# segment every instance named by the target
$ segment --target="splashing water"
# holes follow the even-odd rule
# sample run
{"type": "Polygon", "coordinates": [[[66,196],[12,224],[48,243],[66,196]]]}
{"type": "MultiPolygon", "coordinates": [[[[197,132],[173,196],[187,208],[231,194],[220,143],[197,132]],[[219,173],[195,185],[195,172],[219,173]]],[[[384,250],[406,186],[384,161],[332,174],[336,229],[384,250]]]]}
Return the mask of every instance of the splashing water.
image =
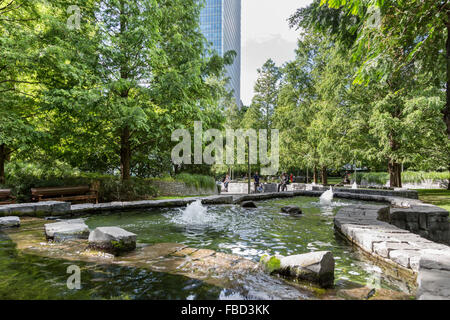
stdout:
{"type": "Polygon", "coordinates": [[[356,180],[352,186],[352,189],[358,189],[358,184],[357,186],[356,180]]]}
{"type": "Polygon", "coordinates": [[[197,225],[201,225],[210,223],[214,221],[214,217],[207,212],[207,208],[202,205],[201,200],[197,200],[187,206],[184,210],[180,210],[180,214],[176,216],[172,219],[172,222],[179,224],[197,225]]]}
{"type": "Polygon", "coordinates": [[[333,194],[333,190],[331,186],[330,190],[328,190],[322,194],[322,196],[320,198],[320,204],[322,205],[326,205],[330,206],[332,202],[334,196],[333,194]]]}

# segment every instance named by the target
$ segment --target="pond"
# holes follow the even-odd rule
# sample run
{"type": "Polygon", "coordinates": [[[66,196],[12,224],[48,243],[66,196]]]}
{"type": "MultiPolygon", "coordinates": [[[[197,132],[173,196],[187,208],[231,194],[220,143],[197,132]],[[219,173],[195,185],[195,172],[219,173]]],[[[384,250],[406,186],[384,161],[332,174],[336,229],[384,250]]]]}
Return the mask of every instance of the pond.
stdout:
{"type": "MultiPolygon", "coordinates": [[[[333,226],[333,217],[340,207],[362,202],[347,200],[336,200],[330,205],[321,205],[317,198],[298,197],[286,199],[279,199],[257,202],[258,208],[249,210],[239,206],[225,205],[203,207],[195,204],[188,208],[148,210],[87,216],[86,222],[91,230],[100,226],[118,226],[138,235],[138,244],[172,243],[179,243],[194,248],[203,248],[236,255],[258,262],[261,256],[265,254],[293,255],[315,251],[332,251],[336,261],[335,284],[337,288],[347,288],[349,284],[374,285],[397,291],[408,291],[401,282],[395,282],[385,276],[380,268],[364,258],[345,241],[335,234],[333,226]],[[281,208],[287,205],[296,205],[303,209],[303,216],[295,217],[281,213],[281,208]]],[[[93,263],[76,263],[81,267],[83,276],[82,289],[74,291],[68,290],[66,286],[67,275],[66,270],[71,263],[60,260],[39,257],[18,252],[10,240],[1,235],[0,240],[0,299],[231,299],[281,299],[298,298],[298,291],[288,286],[283,282],[268,276],[251,279],[244,279],[240,287],[235,290],[222,288],[182,276],[114,265],[100,265],[93,263]],[[283,294],[277,294],[282,287],[283,294]]]]}

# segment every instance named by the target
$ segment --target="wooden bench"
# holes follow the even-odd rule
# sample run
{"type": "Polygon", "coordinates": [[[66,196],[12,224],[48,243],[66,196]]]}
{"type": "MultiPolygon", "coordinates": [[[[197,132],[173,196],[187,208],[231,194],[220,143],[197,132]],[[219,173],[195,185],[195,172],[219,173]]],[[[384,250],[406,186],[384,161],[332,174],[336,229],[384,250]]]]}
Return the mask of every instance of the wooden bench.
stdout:
{"type": "Polygon", "coordinates": [[[0,189],[0,205],[10,204],[14,204],[15,202],[15,197],[11,195],[11,190],[9,189],[0,189]]]}
{"type": "Polygon", "coordinates": [[[75,187],[62,187],[40,188],[31,188],[32,200],[39,202],[46,201],[66,201],[70,202],[91,201],[95,201],[95,203],[98,203],[98,191],[94,190],[88,186],[79,186],[75,187]]]}

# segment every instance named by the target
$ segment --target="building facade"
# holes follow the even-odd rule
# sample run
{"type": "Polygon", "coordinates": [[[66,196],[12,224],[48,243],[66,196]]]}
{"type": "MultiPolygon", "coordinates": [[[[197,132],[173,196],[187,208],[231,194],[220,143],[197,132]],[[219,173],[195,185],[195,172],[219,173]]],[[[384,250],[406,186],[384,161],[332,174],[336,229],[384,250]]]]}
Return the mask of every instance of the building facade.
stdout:
{"type": "Polygon", "coordinates": [[[212,44],[212,48],[221,56],[225,53],[232,50],[237,53],[234,64],[226,67],[227,75],[230,79],[230,87],[234,92],[235,99],[239,107],[241,106],[241,0],[204,0],[204,6],[200,15],[200,27],[202,32],[208,41],[212,44]]]}

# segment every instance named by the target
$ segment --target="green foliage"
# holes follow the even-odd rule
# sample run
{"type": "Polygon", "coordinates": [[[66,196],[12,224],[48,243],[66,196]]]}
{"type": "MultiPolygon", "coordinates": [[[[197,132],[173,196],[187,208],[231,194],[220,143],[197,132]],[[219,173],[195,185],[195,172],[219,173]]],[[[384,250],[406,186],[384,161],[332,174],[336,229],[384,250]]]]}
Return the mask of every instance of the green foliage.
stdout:
{"type": "Polygon", "coordinates": [[[281,263],[280,259],[279,259],[274,256],[270,257],[266,255],[263,255],[260,260],[260,261],[264,266],[267,272],[271,273],[276,270],[280,269],[281,265],[281,263]]]}
{"type": "Polygon", "coordinates": [[[188,186],[193,187],[197,189],[210,189],[214,190],[216,187],[216,183],[213,177],[203,175],[195,174],[182,173],[173,177],[167,176],[162,178],[152,179],[153,180],[158,180],[171,182],[183,182],[188,186]]]}
{"type": "MultiPolygon", "coordinates": [[[[402,179],[403,183],[414,183],[418,184],[426,182],[431,182],[435,183],[440,182],[446,183],[450,178],[450,172],[424,172],[404,171],[402,174],[402,179]]],[[[362,180],[375,184],[380,185],[385,185],[389,180],[389,174],[384,172],[371,172],[367,173],[356,173],[356,181],[359,185],[362,180]]],[[[354,180],[354,174],[351,174],[352,180],[354,180]]]]}
{"type": "MultiPolygon", "coordinates": [[[[361,184],[363,180],[368,182],[370,184],[385,185],[389,180],[389,174],[384,172],[372,172],[368,173],[356,173],[356,180],[357,184],[361,184]]],[[[350,179],[354,180],[355,174],[352,174],[350,179]]]]}
{"type": "Polygon", "coordinates": [[[444,182],[450,179],[450,172],[420,172],[406,171],[402,173],[402,180],[406,183],[418,183],[427,181],[436,182],[444,182]]]}
{"type": "Polygon", "coordinates": [[[99,202],[128,201],[148,199],[157,196],[158,192],[156,188],[150,184],[150,180],[138,178],[134,177],[127,181],[122,181],[118,176],[105,175],[94,173],[85,173],[71,167],[64,163],[56,162],[51,166],[43,164],[39,165],[17,161],[7,165],[7,181],[2,187],[11,188],[20,202],[29,202],[31,198],[30,188],[72,186],[89,185],[98,187],[99,202]]]}

